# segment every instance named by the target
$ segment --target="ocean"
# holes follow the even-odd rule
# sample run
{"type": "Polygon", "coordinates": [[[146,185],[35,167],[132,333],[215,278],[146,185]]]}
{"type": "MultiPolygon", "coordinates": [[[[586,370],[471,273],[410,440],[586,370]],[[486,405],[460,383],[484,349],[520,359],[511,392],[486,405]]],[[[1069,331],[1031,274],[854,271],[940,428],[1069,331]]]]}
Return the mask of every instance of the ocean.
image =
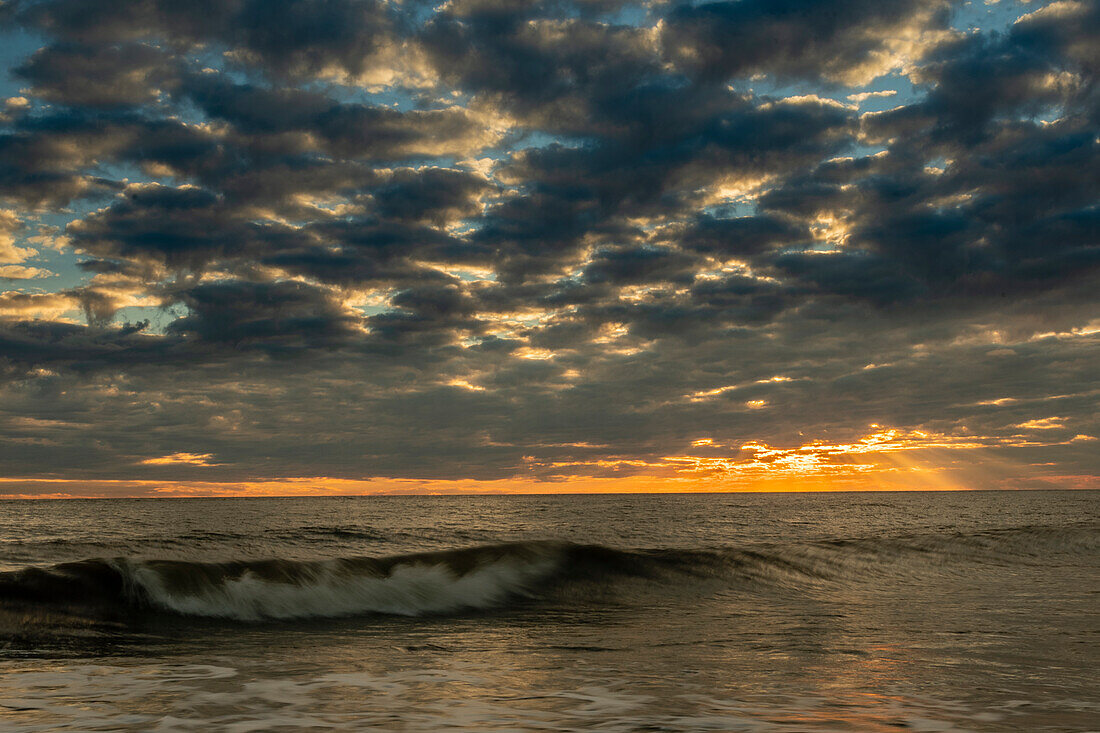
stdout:
{"type": "Polygon", "coordinates": [[[0,503],[0,731],[360,731],[1083,731],[1100,729],[1100,491],[1030,492],[489,496],[11,501],[0,503]]]}

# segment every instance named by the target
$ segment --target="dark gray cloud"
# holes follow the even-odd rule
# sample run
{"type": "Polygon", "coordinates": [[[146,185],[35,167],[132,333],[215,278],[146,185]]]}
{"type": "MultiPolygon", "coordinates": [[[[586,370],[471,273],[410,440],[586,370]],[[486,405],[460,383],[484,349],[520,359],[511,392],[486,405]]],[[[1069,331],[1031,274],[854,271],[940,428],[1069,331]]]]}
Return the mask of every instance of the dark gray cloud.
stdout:
{"type": "Polygon", "coordinates": [[[383,3],[360,0],[232,0],[228,2],[191,2],[182,4],[168,0],[124,0],[120,2],[89,4],[74,0],[46,2],[12,0],[5,9],[14,18],[29,27],[44,31],[66,42],[99,46],[160,37],[177,50],[190,50],[212,42],[234,52],[238,62],[281,76],[315,75],[335,65],[353,75],[361,73],[388,36],[393,21],[383,3]]]}
{"type": "Polygon", "coordinates": [[[1086,3],[1024,5],[999,26],[968,32],[959,19],[975,9],[949,2],[518,2],[384,3],[371,0],[232,0],[228,2],[13,0],[0,9],[4,22],[42,39],[42,46],[8,71],[22,90],[0,108],[0,266],[62,262],[60,279],[0,287],[0,457],[9,476],[79,478],[249,479],[293,476],[530,479],[674,471],[668,457],[690,453],[732,473],[750,441],[789,446],[858,440],[879,425],[949,443],[977,442],[1006,462],[1038,463],[1045,448],[1064,475],[1100,476],[1089,438],[1100,434],[1095,406],[1100,260],[1100,93],[1096,85],[1100,12],[1086,3]],[[179,452],[213,455],[211,465],[142,463],[179,452]],[[885,105],[850,104],[883,89],[896,92],[885,105]]]}
{"type": "Polygon", "coordinates": [[[766,215],[723,218],[703,214],[682,230],[677,231],[674,236],[683,247],[712,255],[732,257],[757,255],[768,250],[806,241],[810,238],[809,228],[795,220],[766,215]]]}
{"type": "Polygon", "coordinates": [[[421,170],[400,170],[383,186],[371,193],[378,213],[383,218],[417,222],[429,222],[439,225],[469,217],[474,217],[480,213],[478,199],[493,188],[485,179],[468,172],[441,168],[429,168],[421,170]]]}
{"type": "Polygon", "coordinates": [[[675,282],[689,285],[695,278],[694,259],[669,249],[645,248],[633,248],[598,252],[586,266],[583,275],[588,283],[606,283],[619,285],[633,283],[660,282],[675,282]]]}
{"type": "MultiPolygon", "coordinates": [[[[410,155],[432,156],[463,151],[465,141],[477,138],[480,132],[467,110],[458,108],[412,110],[403,112],[376,105],[338,102],[323,94],[298,88],[260,86],[233,83],[216,74],[197,74],[185,80],[180,92],[212,119],[230,123],[243,142],[254,142],[278,145],[281,141],[266,138],[294,133],[310,136],[311,140],[298,143],[306,150],[314,150],[341,158],[366,158],[380,160],[395,160],[410,155]]],[[[282,141],[284,146],[293,141],[282,141]]]]}
{"type": "Polygon", "coordinates": [[[156,103],[164,85],[173,83],[175,75],[172,57],[157,48],[140,43],[106,46],[89,46],[65,43],[42,47],[22,66],[14,70],[16,76],[31,83],[31,92],[40,99],[78,107],[97,108],[113,108],[156,103]]]}
{"type": "Polygon", "coordinates": [[[342,310],[327,290],[296,282],[258,283],[239,281],[222,281],[187,288],[174,294],[175,299],[189,308],[189,315],[174,321],[168,328],[169,334],[181,334],[201,341],[227,344],[238,350],[255,346],[274,352],[318,348],[345,338],[354,325],[354,319],[342,310]]]}
{"type": "Polygon", "coordinates": [[[682,67],[698,77],[723,79],[760,73],[772,73],[784,77],[840,79],[853,74],[862,76],[861,67],[879,67],[892,50],[889,42],[924,31],[948,28],[948,2],[909,0],[885,3],[868,0],[841,3],[806,0],[751,0],[681,4],[670,13],[665,34],[666,53],[682,67]]]}

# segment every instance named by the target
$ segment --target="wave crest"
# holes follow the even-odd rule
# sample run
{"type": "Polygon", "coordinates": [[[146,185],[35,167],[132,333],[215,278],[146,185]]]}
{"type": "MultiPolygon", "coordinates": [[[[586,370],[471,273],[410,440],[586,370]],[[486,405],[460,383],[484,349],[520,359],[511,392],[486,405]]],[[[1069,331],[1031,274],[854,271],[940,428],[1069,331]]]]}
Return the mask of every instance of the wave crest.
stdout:
{"type": "Polygon", "coordinates": [[[334,617],[373,614],[414,616],[500,608],[520,598],[571,607],[646,590],[627,582],[631,577],[658,588],[712,588],[708,580],[758,591],[804,591],[817,584],[885,580],[895,582],[933,572],[973,573],[976,565],[1026,565],[1046,563],[1056,556],[1093,559],[1100,548],[1100,533],[1092,522],[1064,528],[1023,527],[964,535],[931,534],[892,538],[837,539],[740,549],[631,551],[559,542],[525,542],[378,558],[349,558],[302,562],[282,559],[205,563],[175,560],[97,559],[0,574],[0,606],[53,604],[81,609],[148,610],[245,621],[334,617]]]}
{"type": "Polygon", "coordinates": [[[553,573],[558,568],[559,554],[549,549],[537,552],[527,547],[525,552],[495,553],[495,557],[465,566],[442,556],[409,556],[392,563],[367,560],[340,560],[306,563],[273,562],[216,566],[156,562],[120,563],[122,572],[149,603],[158,608],[189,615],[247,620],[336,617],[372,613],[413,616],[495,608],[514,598],[531,595],[532,586],[553,573]]]}

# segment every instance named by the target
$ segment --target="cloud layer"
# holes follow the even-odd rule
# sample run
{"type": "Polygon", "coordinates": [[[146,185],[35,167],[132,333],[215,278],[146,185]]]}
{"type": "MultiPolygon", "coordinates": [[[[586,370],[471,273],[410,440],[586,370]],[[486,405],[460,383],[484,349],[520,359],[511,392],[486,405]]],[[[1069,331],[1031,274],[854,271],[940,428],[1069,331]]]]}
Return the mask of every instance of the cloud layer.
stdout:
{"type": "Polygon", "coordinates": [[[313,0],[237,0],[230,2],[11,0],[0,6],[0,22],[34,48],[7,70],[15,90],[0,109],[0,461],[13,493],[49,493],[33,481],[103,481],[455,480],[571,486],[602,478],[694,488],[750,488],[764,478],[793,489],[835,474],[839,485],[873,468],[888,486],[976,488],[1097,485],[1100,252],[1100,9],[1070,0],[977,8],[946,2],[557,2],[313,0]]]}

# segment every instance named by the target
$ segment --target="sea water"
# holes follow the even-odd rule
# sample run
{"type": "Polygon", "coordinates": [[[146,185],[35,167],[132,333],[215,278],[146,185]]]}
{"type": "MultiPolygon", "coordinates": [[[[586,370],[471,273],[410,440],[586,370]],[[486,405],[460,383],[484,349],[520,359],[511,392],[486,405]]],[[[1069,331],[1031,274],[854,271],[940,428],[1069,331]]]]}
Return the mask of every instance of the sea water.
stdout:
{"type": "Polygon", "coordinates": [[[1100,492],[1022,492],[403,497],[10,501],[0,503],[0,730],[271,731],[321,730],[876,731],[1079,731],[1100,729],[1100,515],[1100,492]]]}

